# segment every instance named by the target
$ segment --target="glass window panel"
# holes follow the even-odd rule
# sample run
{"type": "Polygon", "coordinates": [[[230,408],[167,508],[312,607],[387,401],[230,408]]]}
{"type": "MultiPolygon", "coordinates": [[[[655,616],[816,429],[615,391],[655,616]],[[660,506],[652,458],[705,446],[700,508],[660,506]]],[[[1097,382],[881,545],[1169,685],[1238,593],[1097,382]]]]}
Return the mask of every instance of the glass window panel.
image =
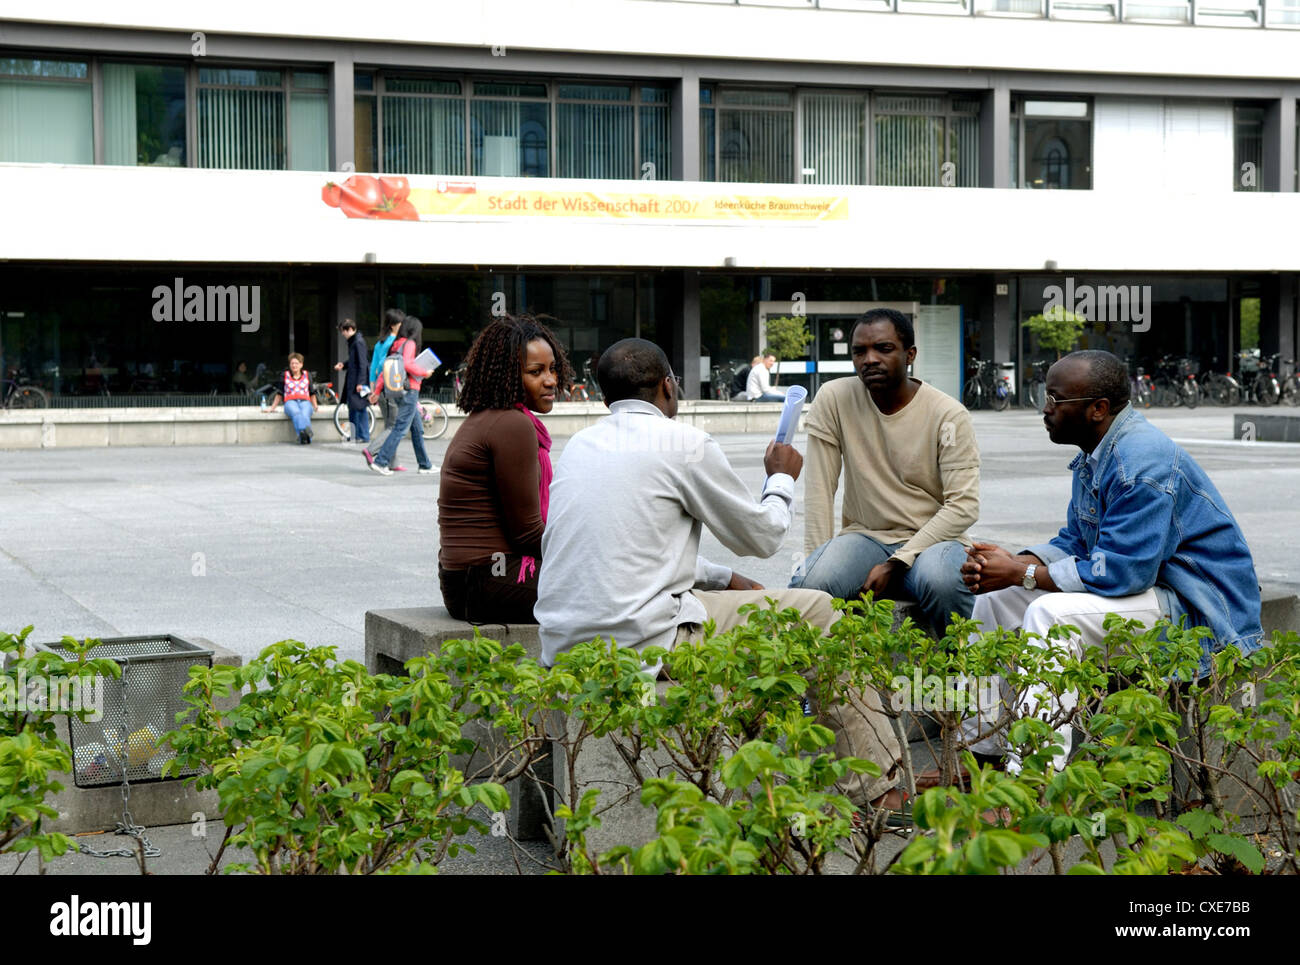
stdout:
{"type": "Polygon", "coordinates": [[[864,160],[864,122],[866,99],[864,95],[822,94],[805,94],[803,100],[801,143],[803,168],[815,171],[802,177],[803,183],[851,185],[865,183],[864,160]]]}
{"type": "Polygon", "coordinates": [[[198,92],[198,166],[208,168],[262,169],[285,169],[285,137],[284,94],[279,91],[236,90],[200,88],[198,92]]]}
{"type": "Polygon", "coordinates": [[[794,181],[793,158],[793,112],[723,110],[719,112],[719,133],[720,151],[718,177],[721,181],[788,183],[794,181]]]}
{"type": "Polygon", "coordinates": [[[32,79],[0,78],[0,161],[82,164],[94,164],[91,85],[54,82],[36,79],[43,75],[34,74],[32,79]]]}
{"type": "Polygon", "coordinates": [[[10,75],[32,77],[44,77],[88,80],[88,66],[85,62],[16,58],[0,58],[0,75],[10,75]]]}
{"type": "Polygon", "coordinates": [[[957,115],[950,120],[950,149],[949,160],[955,164],[956,187],[979,187],[979,122],[977,117],[966,115],[957,115]]]}
{"type": "Polygon", "coordinates": [[[875,107],[878,112],[889,112],[919,114],[941,114],[944,110],[944,99],[940,97],[913,95],[882,94],[876,96],[875,107]]]}
{"type": "Polygon", "coordinates": [[[477,82],[474,85],[474,95],[480,96],[523,97],[547,97],[547,88],[544,83],[525,84],[521,83],[477,82]]]}
{"type": "Polygon", "coordinates": [[[1259,191],[1259,176],[1263,155],[1263,132],[1265,108],[1256,106],[1235,106],[1234,111],[1234,158],[1233,187],[1235,191],[1259,191]],[[1253,175],[1247,178],[1243,166],[1247,164],[1254,165],[1249,170],[1253,175]]]}
{"type": "Polygon", "coordinates": [[[637,177],[646,177],[648,173],[653,180],[671,180],[673,177],[671,157],[672,153],[671,120],[670,109],[666,106],[644,106],[640,109],[641,129],[641,167],[637,173],[637,177]],[[654,165],[648,172],[644,166],[647,163],[654,165]]]}
{"type": "Polygon", "coordinates": [[[564,100],[598,100],[631,101],[631,87],[622,85],[601,85],[589,84],[583,85],[567,84],[558,86],[558,98],[564,100]]]}
{"type": "Polygon", "coordinates": [[[377,114],[375,98],[370,96],[355,96],[354,101],[354,162],[358,170],[364,172],[375,172],[379,170],[377,163],[377,114]]]}
{"type": "Polygon", "coordinates": [[[711,104],[714,102],[713,89],[709,87],[701,87],[699,95],[701,104],[711,104]]]}
{"type": "Polygon", "coordinates": [[[1024,186],[1032,188],[1063,189],[1090,189],[1090,121],[1041,119],[1026,118],[1024,122],[1025,154],[1024,186]]]}
{"type": "Polygon", "coordinates": [[[545,103],[479,100],[471,104],[473,175],[544,177],[548,175],[549,105],[545,103]]]}
{"type": "Polygon", "coordinates": [[[294,170],[325,171],[329,169],[329,99],[326,93],[295,92],[290,99],[290,168],[294,170]]]}
{"type": "Polygon", "coordinates": [[[572,178],[628,178],[637,176],[634,148],[633,108],[629,105],[610,105],[559,103],[557,107],[557,176],[572,178]]]}
{"type": "Polygon", "coordinates": [[[293,71],[292,76],[292,86],[296,88],[328,90],[328,78],[326,73],[317,71],[293,71]]]}
{"type": "Polygon", "coordinates": [[[700,160],[701,180],[712,181],[716,180],[716,150],[715,139],[716,127],[715,112],[713,108],[702,108],[700,112],[700,160]]]}
{"type": "Polygon", "coordinates": [[[185,68],[113,63],[104,63],[103,75],[104,162],[116,165],[186,166],[186,87],[185,68]]]}
{"type": "Polygon", "coordinates": [[[722,91],[721,97],[722,103],[735,105],[789,107],[792,103],[792,95],[790,91],[736,90],[722,91]]]}
{"type": "Polygon", "coordinates": [[[1024,112],[1026,116],[1083,118],[1088,116],[1088,102],[1078,101],[1026,100],[1024,104],[1024,112]]]}
{"type": "Polygon", "coordinates": [[[942,117],[899,115],[878,115],[875,119],[875,183],[879,185],[908,186],[936,186],[940,183],[941,167],[944,160],[944,125],[942,117]]]}
{"type": "Polygon", "coordinates": [[[206,84],[234,86],[282,87],[282,72],[278,70],[271,70],[232,68],[199,68],[199,84],[206,84]]]}
{"type": "Polygon", "coordinates": [[[458,81],[442,80],[399,75],[385,75],[385,93],[422,93],[452,95],[461,95],[461,86],[458,81]]]}
{"type": "Polygon", "coordinates": [[[644,86],[640,88],[640,98],[643,103],[656,103],[667,104],[670,102],[671,94],[670,89],[663,87],[646,87],[644,86]]]}
{"type": "Polygon", "coordinates": [[[383,138],[383,170],[391,173],[465,175],[465,119],[464,98],[419,97],[387,97],[383,98],[382,116],[383,138]]]}
{"type": "Polygon", "coordinates": [[[979,113],[981,103],[978,98],[954,97],[952,101],[952,108],[954,112],[965,113],[979,113]]]}
{"type": "Polygon", "coordinates": [[[374,74],[368,71],[354,71],[354,91],[373,91],[375,83],[374,74]]]}

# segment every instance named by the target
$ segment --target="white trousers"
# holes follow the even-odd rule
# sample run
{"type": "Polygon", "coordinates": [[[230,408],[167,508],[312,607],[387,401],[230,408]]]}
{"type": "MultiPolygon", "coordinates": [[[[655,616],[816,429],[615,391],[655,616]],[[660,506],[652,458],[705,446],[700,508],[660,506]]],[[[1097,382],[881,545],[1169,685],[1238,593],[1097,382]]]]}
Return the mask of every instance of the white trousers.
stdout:
{"type": "MultiPolygon", "coordinates": [[[[988,631],[998,627],[1013,631],[1021,629],[1044,638],[1052,625],[1066,624],[1076,626],[1081,633],[1061,642],[1071,646],[1076,656],[1082,655],[1084,646],[1101,646],[1105,636],[1103,621],[1107,613],[1118,613],[1126,619],[1140,620],[1148,628],[1164,616],[1155,589],[1124,597],[1105,597],[1088,593],[1070,593],[1029,590],[1016,586],[976,596],[972,618],[988,631]]],[[[990,728],[1002,714],[999,703],[962,723],[961,739],[975,752],[990,754],[1006,753],[1004,734],[990,734],[990,728]]],[[[1059,702],[1041,686],[1031,686],[1026,691],[1025,702],[1032,713],[1055,716],[1058,710],[1067,712],[1076,706],[1076,693],[1063,694],[1059,702]]],[[[1058,758],[1057,768],[1063,767],[1072,745],[1071,725],[1066,724],[1057,731],[1063,738],[1063,755],[1058,758]]],[[[1008,754],[1007,769],[1014,774],[1021,769],[1018,755],[1008,754]]],[[[1010,694],[1001,686],[1003,700],[1010,699],[1010,694]]],[[[1033,640],[1042,646],[1046,641],[1033,640]]]]}

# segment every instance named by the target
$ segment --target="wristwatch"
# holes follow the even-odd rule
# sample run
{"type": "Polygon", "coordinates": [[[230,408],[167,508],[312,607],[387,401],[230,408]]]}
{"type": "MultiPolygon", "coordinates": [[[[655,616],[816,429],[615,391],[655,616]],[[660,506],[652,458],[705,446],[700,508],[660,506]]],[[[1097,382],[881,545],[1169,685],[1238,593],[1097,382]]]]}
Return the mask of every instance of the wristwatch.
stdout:
{"type": "Polygon", "coordinates": [[[1034,576],[1037,564],[1030,563],[1027,567],[1022,580],[1022,586],[1027,590],[1033,590],[1037,588],[1037,583],[1034,576]]]}

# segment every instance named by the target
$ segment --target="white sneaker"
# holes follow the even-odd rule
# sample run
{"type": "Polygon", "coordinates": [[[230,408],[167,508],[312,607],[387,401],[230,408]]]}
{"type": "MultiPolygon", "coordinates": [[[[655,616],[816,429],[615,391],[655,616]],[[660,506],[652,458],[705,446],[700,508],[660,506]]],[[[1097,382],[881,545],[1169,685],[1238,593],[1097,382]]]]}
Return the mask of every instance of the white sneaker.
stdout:
{"type": "Polygon", "coordinates": [[[392,474],[392,470],[376,462],[372,462],[368,465],[370,469],[382,475],[387,476],[392,474]]]}
{"type": "Polygon", "coordinates": [[[427,468],[421,468],[418,470],[418,474],[425,475],[431,475],[440,473],[440,467],[431,467],[427,468]]]}

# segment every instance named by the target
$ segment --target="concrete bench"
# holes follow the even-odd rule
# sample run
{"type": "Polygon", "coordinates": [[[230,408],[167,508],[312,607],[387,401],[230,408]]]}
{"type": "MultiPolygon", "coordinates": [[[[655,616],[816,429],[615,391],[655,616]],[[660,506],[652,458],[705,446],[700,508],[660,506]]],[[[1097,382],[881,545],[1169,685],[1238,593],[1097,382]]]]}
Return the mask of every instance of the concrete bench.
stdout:
{"type": "MultiPolygon", "coordinates": [[[[612,739],[586,740],[574,768],[574,788],[568,788],[568,768],[561,744],[553,741],[551,758],[544,762],[538,776],[555,784],[561,801],[577,803],[588,788],[599,787],[602,826],[588,834],[588,844],[595,854],[621,844],[642,845],[655,837],[655,812],[639,803],[639,784],[612,739]]],[[[365,635],[366,666],[370,673],[401,674],[407,660],[437,652],[447,640],[472,638],[475,627],[452,619],[443,607],[367,611],[365,635]]],[[[512,836],[522,840],[544,840],[550,808],[533,783],[518,778],[509,788],[512,804],[507,820],[512,836]]],[[[515,624],[485,624],[477,627],[483,635],[500,641],[504,645],[521,644],[530,658],[540,659],[541,650],[537,625],[515,624]]],[[[647,752],[638,763],[645,773],[666,775],[671,770],[666,756],[647,752]]],[[[919,618],[916,603],[900,602],[895,605],[895,626],[907,617],[919,618]]],[[[489,734],[466,734],[473,739],[487,739],[489,734]]],[[[569,721],[556,721],[555,728],[572,726],[569,721]]],[[[660,695],[667,685],[660,682],[660,695]]]]}

